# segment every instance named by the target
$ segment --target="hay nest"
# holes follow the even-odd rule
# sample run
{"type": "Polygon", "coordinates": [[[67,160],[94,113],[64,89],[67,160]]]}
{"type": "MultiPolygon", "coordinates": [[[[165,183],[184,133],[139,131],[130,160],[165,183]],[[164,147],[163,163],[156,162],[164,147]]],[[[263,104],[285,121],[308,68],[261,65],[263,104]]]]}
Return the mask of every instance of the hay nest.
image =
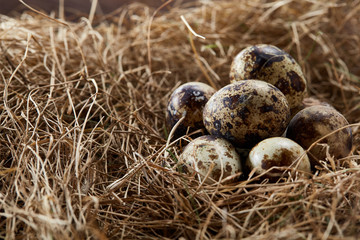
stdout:
{"type": "Polygon", "coordinates": [[[205,1],[188,5],[168,7],[167,11],[156,11],[140,4],[132,4],[102,18],[83,18],[74,23],[57,20],[32,11],[26,12],[14,18],[1,16],[0,31],[1,63],[0,148],[0,237],[12,239],[220,239],[242,238],[271,239],[334,239],[360,236],[360,203],[359,131],[357,125],[360,121],[360,31],[360,1],[299,1],[285,0],[263,1],[229,1],[205,1]],[[182,149],[179,145],[167,143],[167,132],[164,127],[164,112],[170,92],[181,84],[190,81],[212,82],[218,89],[229,83],[229,69],[232,59],[243,47],[258,43],[269,43],[284,49],[294,57],[302,67],[308,81],[309,95],[333,105],[353,124],[354,144],[352,155],[342,159],[332,159],[330,155],[309,179],[284,179],[277,183],[259,182],[247,179],[234,183],[207,184],[176,171],[176,160],[182,149]],[[207,39],[195,38],[181,19],[182,14],[194,31],[207,39]]]}

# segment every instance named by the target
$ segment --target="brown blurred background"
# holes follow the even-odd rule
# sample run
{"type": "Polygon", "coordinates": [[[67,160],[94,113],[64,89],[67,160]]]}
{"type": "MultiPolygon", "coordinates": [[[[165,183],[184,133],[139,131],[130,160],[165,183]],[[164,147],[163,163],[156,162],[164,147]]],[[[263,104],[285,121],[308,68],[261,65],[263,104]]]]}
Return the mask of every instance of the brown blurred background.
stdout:
{"type": "MultiPolygon", "coordinates": [[[[98,0],[97,14],[106,14],[111,12],[117,9],[122,6],[132,3],[137,2],[145,4],[155,8],[160,6],[167,1],[165,0],[98,0]]],[[[92,0],[63,0],[65,11],[66,16],[76,15],[81,15],[88,14],[91,6],[92,0]]],[[[24,0],[24,2],[38,10],[40,10],[49,13],[53,11],[58,14],[59,4],[60,6],[60,0],[24,0]]],[[[0,14],[12,15],[22,11],[27,8],[21,3],[17,0],[0,0],[0,14]]],[[[177,0],[174,0],[173,3],[178,4],[191,1],[192,0],[185,0],[181,1],[177,0]]]]}

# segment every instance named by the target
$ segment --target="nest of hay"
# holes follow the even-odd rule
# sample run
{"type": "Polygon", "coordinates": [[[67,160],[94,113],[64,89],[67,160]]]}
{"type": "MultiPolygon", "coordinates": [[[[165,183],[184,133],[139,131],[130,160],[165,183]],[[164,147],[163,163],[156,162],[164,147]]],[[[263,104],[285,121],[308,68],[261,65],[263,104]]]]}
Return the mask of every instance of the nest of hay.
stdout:
{"type": "Polygon", "coordinates": [[[335,239],[360,236],[360,203],[359,131],[357,125],[360,121],[360,31],[360,1],[299,1],[285,0],[263,1],[229,1],[206,1],[179,6],[166,7],[167,11],[159,11],[140,4],[132,4],[102,18],[83,18],[74,23],[58,20],[30,11],[13,18],[1,16],[0,25],[0,90],[0,168],[0,236],[12,239],[218,239],[246,238],[267,239],[335,239]],[[176,170],[176,160],[182,149],[179,145],[167,143],[167,132],[164,126],[164,113],[169,95],[180,84],[191,81],[211,82],[219,88],[229,83],[229,70],[232,59],[243,47],[259,43],[273,44],[286,50],[299,62],[308,81],[309,95],[333,105],[353,124],[354,146],[351,156],[341,159],[328,158],[309,179],[284,179],[276,183],[258,182],[248,179],[233,183],[222,182],[213,184],[201,183],[196,179],[176,170]],[[179,16],[183,16],[195,32],[206,38],[201,40],[191,34],[179,16]]]}

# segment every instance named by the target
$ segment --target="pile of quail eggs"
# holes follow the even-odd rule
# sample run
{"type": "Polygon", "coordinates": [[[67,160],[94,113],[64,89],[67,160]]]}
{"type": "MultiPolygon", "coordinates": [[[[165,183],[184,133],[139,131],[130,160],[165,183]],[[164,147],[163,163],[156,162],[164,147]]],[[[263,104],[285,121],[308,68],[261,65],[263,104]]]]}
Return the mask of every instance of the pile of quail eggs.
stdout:
{"type": "Polygon", "coordinates": [[[261,44],[248,47],[242,50],[233,60],[230,73],[230,83],[217,91],[209,85],[198,82],[190,82],[182,85],[173,92],[169,100],[166,113],[166,121],[167,129],[173,129],[173,137],[177,138],[202,129],[206,129],[205,134],[192,140],[185,148],[179,157],[186,167],[188,173],[192,174],[201,181],[220,181],[228,177],[245,172],[255,174],[261,178],[278,179],[286,172],[296,172],[304,175],[311,172],[313,167],[330,155],[337,159],[345,157],[350,154],[352,146],[352,133],[347,121],[344,116],[328,104],[320,104],[308,107],[303,102],[307,92],[307,83],[299,65],[288,53],[272,45],[261,44]],[[328,137],[322,138],[332,132],[328,137]],[[324,139],[316,143],[320,138],[324,139]]]}

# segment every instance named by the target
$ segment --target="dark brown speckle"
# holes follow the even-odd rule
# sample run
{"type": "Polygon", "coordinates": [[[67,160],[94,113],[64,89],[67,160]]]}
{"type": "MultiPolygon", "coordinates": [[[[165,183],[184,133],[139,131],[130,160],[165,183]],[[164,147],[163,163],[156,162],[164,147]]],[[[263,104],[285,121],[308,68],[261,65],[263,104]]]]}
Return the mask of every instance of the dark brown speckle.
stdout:
{"type": "Polygon", "coordinates": [[[302,78],[294,71],[289,71],[287,74],[287,75],[291,81],[291,86],[295,91],[300,92],[304,92],[305,88],[305,84],[302,78]]]}

